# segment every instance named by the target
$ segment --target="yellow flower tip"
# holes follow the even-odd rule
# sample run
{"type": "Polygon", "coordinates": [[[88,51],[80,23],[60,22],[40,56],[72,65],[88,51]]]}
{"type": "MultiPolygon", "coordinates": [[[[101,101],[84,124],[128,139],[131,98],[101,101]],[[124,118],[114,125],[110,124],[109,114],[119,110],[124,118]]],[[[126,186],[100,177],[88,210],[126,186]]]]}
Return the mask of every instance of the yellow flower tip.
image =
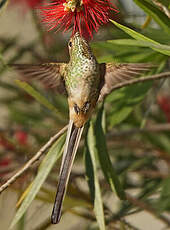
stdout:
{"type": "Polygon", "coordinates": [[[71,9],[72,12],[74,12],[76,8],[75,6],[72,6],[71,9]]]}
{"type": "Polygon", "coordinates": [[[70,8],[69,8],[67,3],[63,3],[64,9],[64,11],[70,11],[70,8]]]}
{"type": "Polygon", "coordinates": [[[64,11],[70,11],[75,12],[76,8],[79,13],[81,11],[81,7],[83,3],[83,1],[81,0],[82,1],[78,0],[67,0],[65,1],[67,2],[63,3],[64,9],[64,11]]]}

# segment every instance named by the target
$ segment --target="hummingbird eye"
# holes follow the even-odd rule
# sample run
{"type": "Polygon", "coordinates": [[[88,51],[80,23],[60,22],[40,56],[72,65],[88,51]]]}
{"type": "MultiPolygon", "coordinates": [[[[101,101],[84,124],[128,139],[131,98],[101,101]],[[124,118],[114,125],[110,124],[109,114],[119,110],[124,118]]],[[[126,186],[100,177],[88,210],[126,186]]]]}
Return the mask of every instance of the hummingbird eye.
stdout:
{"type": "Polygon", "coordinates": [[[69,45],[70,49],[72,46],[72,42],[70,41],[68,45],[69,45]]]}

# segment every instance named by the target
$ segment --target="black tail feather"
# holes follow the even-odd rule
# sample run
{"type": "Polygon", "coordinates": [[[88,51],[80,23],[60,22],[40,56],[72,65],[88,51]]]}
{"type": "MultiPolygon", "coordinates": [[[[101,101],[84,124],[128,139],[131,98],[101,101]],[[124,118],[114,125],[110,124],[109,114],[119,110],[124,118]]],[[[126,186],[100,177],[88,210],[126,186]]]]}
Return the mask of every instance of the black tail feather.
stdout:
{"type": "Polygon", "coordinates": [[[51,223],[54,224],[59,223],[61,216],[61,211],[62,205],[64,198],[65,193],[67,188],[68,181],[70,174],[71,170],[75,155],[76,154],[80,139],[83,130],[83,126],[82,128],[78,128],[74,126],[73,122],[70,122],[69,127],[70,125],[72,126],[68,129],[67,138],[65,149],[62,162],[61,168],[60,170],[59,181],[56,194],[55,202],[53,208],[51,219],[51,223]]]}

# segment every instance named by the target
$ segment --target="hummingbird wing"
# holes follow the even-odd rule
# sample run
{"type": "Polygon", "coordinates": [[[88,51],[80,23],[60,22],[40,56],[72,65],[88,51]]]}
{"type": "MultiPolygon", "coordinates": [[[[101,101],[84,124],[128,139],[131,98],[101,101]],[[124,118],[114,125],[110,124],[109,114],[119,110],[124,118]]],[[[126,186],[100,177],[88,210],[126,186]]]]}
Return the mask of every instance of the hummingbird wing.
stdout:
{"type": "Polygon", "coordinates": [[[67,64],[65,63],[46,63],[42,64],[38,64],[34,65],[30,64],[15,64],[9,65],[15,68],[21,74],[26,77],[26,80],[32,79],[34,79],[41,80],[47,87],[52,88],[56,88],[59,93],[65,93],[65,84],[63,76],[64,72],[64,70],[67,64]]]}
{"type": "Polygon", "coordinates": [[[59,179],[56,195],[51,218],[52,225],[53,224],[59,223],[61,216],[61,211],[62,205],[67,187],[68,182],[71,171],[71,170],[73,163],[77,150],[79,144],[83,129],[83,127],[79,128],[75,127],[73,123],[74,122],[70,120],[68,129],[67,134],[65,146],[63,156],[60,170],[59,179]]]}
{"type": "Polygon", "coordinates": [[[103,63],[101,64],[100,65],[102,77],[101,75],[101,79],[102,78],[100,95],[99,97],[99,101],[102,101],[105,97],[106,96],[111,93],[113,87],[118,84],[129,80],[132,79],[137,76],[142,74],[142,72],[149,70],[154,66],[152,64],[144,63],[129,63],[121,64],[109,63],[107,64],[103,63]]]}

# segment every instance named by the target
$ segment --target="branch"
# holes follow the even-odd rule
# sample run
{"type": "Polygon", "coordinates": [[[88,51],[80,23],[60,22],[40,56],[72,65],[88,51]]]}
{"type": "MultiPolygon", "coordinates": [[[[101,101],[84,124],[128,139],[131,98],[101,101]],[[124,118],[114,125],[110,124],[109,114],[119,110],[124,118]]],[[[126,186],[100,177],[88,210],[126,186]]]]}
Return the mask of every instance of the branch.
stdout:
{"type": "Polygon", "coordinates": [[[165,15],[167,15],[168,18],[170,18],[170,12],[168,8],[161,3],[156,0],[152,0],[153,3],[159,7],[161,11],[163,11],[165,15]]]}
{"type": "Polygon", "coordinates": [[[163,73],[157,74],[146,77],[142,77],[135,79],[134,79],[120,83],[116,85],[112,88],[112,91],[126,86],[132,85],[134,84],[143,82],[153,80],[158,80],[164,78],[170,77],[170,72],[165,72],[163,73]]]}
{"type": "MultiPolygon", "coordinates": [[[[123,219],[119,220],[126,226],[129,227],[127,229],[131,230],[139,230],[139,228],[138,228],[135,226],[134,226],[126,220],[125,219],[121,220],[123,219]]],[[[126,229],[125,227],[125,230],[126,230],[126,229]]]]}
{"type": "Polygon", "coordinates": [[[17,180],[17,178],[21,176],[26,170],[28,170],[31,165],[38,160],[43,153],[46,152],[49,147],[51,147],[52,144],[67,130],[68,126],[67,124],[63,129],[62,129],[56,134],[52,137],[50,139],[35,155],[35,156],[30,159],[19,171],[15,174],[5,183],[0,187],[0,193],[2,192],[6,189],[13,183],[17,180]]]}
{"type": "Polygon", "coordinates": [[[154,216],[163,222],[169,227],[170,225],[170,220],[164,216],[156,212],[156,210],[151,207],[146,203],[136,198],[131,196],[132,195],[127,194],[126,196],[127,200],[135,206],[136,206],[148,212],[152,215],[154,216]]]}
{"type": "Polygon", "coordinates": [[[140,134],[142,133],[155,132],[153,133],[158,132],[170,132],[170,123],[164,123],[166,124],[162,124],[150,125],[147,127],[141,129],[139,128],[134,128],[126,130],[116,131],[117,130],[113,131],[112,131],[107,134],[108,137],[117,137],[124,136],[135,135],[139,133],[140,134]]]}
{"type": "Polygon", "coordinates": [[[169,174],[167,173],[166,175],[165,173],[154,170],[134,170],[134,172],[138,173],[144,176],[151,178],[159,178],[164,179],[169,178],[169,174]]]}

